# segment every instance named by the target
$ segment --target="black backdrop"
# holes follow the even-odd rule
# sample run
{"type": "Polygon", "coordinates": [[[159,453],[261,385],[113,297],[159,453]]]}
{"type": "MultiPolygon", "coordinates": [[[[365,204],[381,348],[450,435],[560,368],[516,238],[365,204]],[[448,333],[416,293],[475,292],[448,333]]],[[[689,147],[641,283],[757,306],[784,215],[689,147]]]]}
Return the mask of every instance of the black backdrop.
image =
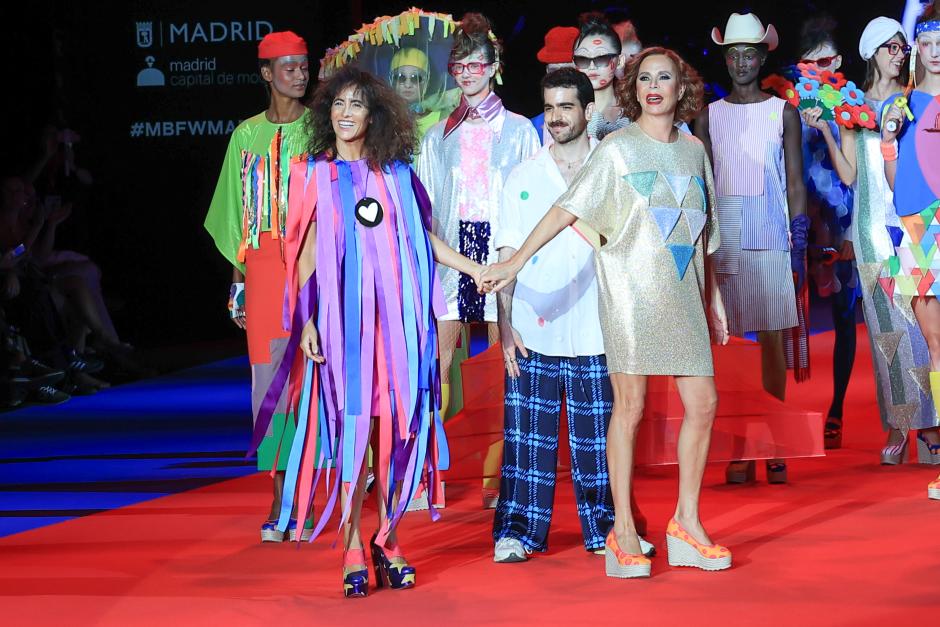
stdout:
{"type": "MultiPolygon", "coordinates": [[[[312,59],[344,38],[362,21],[402,11],[416,2],[378,2],[373,0],[292,2],[182,1],[112,3],[76,3],[34,0],[14,13],[4,8],[5,103],[9,112],[3,125],[3,173],[25,169],[39,154],[38,132],[47,121],[62,121],[82,135],[76,149],[79,162],[93,172],[95,185],[82,210],[63,226],[62,241],[91,254],[103,268],[106,291],[119,294],[126,304],[118,321],[123,337],[147,346],[177,344],[237,336],[224,309],[230,273],[202,227],[232,124],[266,107],[264,88],[256,82],[256,33],[290,28],[308,39],[312,59]]],[[[855,43],[864,24],[879,13],[900,17],[904,1],[894,0],[878,5],[845,1],[671,2],[618,3],[583,0],[561,3],[528,0],[516,2],[428,2],[422,8],[460,15],[467,9],[486,12],[506,46],[505,86],[499,91],[510,109],[531,116],[540,108],[537,80],[544,68],[534,59],[545,31],[553,25],[574,24],[580,11],[618,7],[635,22],[644,45],[661,44],[677,49],[710,80],[726,83],[726,74],[708,36],[712,26],[722,27],[731,11],[754,10],[764,22],[777,25],[782,48],[771,57],[771,66],[794,58],[800,21],[819,11],[829,11],[839,20],[838,34],[849,77],[862,77],[855,43]]]]}

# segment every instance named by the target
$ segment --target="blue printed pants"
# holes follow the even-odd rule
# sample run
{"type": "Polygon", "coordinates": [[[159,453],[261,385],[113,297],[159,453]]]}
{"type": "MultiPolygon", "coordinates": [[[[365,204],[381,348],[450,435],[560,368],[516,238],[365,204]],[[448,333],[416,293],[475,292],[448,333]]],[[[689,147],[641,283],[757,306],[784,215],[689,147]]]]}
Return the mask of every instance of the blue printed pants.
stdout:
{"type": "Polygon", "coordinates": [[[560,415],[563,395],[568,417],[572,478],[585,547],[588,551],[603,547],[606,535],[613,524],[614,517],[606,457],[606,435],[612,408],[612,390],[604,356],[560,357],[545,356],[530,350],[528,358],[517,357],[521,376],[506,379],[504,436],[505,440],[499,498],[494,521],[493,539],[516,538],[530,551],[545,551],[552,514],[555,488],[560,415]]]}

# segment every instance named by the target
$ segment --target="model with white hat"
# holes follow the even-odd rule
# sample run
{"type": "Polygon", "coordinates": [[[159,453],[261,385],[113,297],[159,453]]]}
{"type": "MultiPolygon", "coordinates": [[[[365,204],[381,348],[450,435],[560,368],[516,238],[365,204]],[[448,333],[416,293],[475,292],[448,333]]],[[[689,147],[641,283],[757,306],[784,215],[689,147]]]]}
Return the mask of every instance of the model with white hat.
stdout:
{"type": "MultiPolygon", "coordinates": [[[[802,176],[801,126],[799,113],[790,103],[760,90],[759,76],[768,54],[778,46],[777,30],[771,25],[765,27],[755,14],[731,14],[723,33],[714,27],[711,39],[722,48],[733,87],[729,95],[710,104],[695,122],[695,133],[704,143],[712,161],[718,199],[718,217],[723,245],[713,257],[718,284],[725,304],[731,335],[741,336],[756,331],[762,350],[762,377],[764,389],[781,400],[785,397],[788,356],[785,346],[799,326],[793,273],[800,289],[805,279],[805,255],[809,220],[805,214],[805,189],[802,176]]],[[[742,483],[754,479],[754,461],[731,462],[726,474],[730,483],[742,483]]],[[[767,460],[768,481],[786,482],[786,464],[781,460],[767,460]]],[[[794,341],[793,361],[797,367],[806,366],[804,346],[794,341]]]]}

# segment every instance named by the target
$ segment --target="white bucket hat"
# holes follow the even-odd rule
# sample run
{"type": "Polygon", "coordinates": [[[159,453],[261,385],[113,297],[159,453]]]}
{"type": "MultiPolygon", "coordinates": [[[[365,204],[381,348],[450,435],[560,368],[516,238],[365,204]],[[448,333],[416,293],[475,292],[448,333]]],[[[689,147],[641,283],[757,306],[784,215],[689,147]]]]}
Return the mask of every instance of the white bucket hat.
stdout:
{"type": "Polygon", "coordinates": [[[723,37],[717,26],[712,29],[711,37],[715,43],[722,46],[740,44],[766,44],[770,52],[778,46],[778,35],[773,25],[768,24],[766,30],[756,15],[751,13],[743,14],[733,13],[728,19],[723,37]]]}

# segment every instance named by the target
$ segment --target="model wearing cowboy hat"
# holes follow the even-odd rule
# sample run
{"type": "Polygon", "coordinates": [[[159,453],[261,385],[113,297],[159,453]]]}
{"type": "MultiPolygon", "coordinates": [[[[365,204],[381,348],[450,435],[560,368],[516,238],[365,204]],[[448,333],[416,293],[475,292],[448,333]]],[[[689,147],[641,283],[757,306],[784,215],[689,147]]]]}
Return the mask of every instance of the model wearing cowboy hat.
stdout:
{"type": "MultiPolygon", "coordinates": [[[[710,104],[695,122],[695,133],[705,145],[714,168],[722,246],[713,257],[731,334],[740,336],[757,331],[762,350],[764,389],[782,400],[785,394],[788,357],[794,358],[792,367],[807,367],[804,334],[789,352],[784,347],[793,340],[799,321],[792,271],[804,282],[806,237],[809,221],[805,214],[805,189],[802,176],[801,123],[799,113],[790,103],[760,90],[760,71],[768,52],[778,46],[778,36],[772,24],[765,27],[756,15],[732,13],[723,33],[713,27],[712,40],[723,48],[733,87],[729,96],[710,104]]],[[[732,462],[726,472],[729,484],[754,480],[754,461],[732,462]]],[[[777,459],[767,461],[768,480],[775,483],[786,482],[786,464],[777,459]]]]}

